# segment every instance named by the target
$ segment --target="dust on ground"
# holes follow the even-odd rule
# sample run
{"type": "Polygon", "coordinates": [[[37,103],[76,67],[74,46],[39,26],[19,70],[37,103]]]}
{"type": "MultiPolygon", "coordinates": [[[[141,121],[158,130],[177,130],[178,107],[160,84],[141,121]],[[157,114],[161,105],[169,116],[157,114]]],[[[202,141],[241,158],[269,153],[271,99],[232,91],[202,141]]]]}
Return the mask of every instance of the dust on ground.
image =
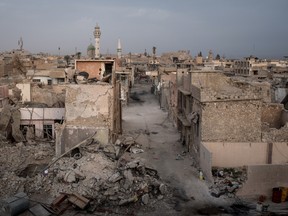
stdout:
{"type": "MultiPolygon", "coordinates": [[[[191,210],[195,216],[198,210],[209,207],[215,209],[220,213],[221,206],[228,206],[235,202],[235,199],[224,197],[216,198],[210,195],[209,188],[206,182],[199,179],[199,170],[193,166],[194,159],[188,154],[182,154],[185,150],[179,140],[179,134],[176,128],[168,118],[168,113],[161,110],[156,96],[150,93],[150,85],[141,85],[136,85],[132,90],[133,99],[130,101],[129,106],[123,110],[123,133],[133,137],[137,140],[138,136],[147,137],[142,139],[142,148],[144,152],[137,155],[143,159],[145,164],[154,168],[159,172],[159,177],[173,188],[172,197],[159,205],[155,211],[147,213],[145,211],[140,210],[139,215],[191,215],[191,210]]],[[[129,157],[135,157],[135,154],[129,153],[129,157]]]]}

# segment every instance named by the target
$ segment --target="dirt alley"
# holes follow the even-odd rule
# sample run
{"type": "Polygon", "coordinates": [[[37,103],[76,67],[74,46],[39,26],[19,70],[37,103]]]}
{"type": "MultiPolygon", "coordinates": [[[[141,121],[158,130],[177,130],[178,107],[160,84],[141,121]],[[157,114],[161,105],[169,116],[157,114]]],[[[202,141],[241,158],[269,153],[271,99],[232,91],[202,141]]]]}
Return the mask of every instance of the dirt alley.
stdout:
{"type": "Polygon", "coordinates": [[[180,198],[170,205],[159,205],[155,211],[149,213],[140,211],[138,215],[167,215],[191,215],[191,212],[196,215],[194,211],[201,208],[227,206],[233,202],[233,199],[221,198],[215,198],[210,195],[207,183],[199,178],[199,173],[197,169],[192,166],[193,160],[189,154],[182,156],[176,160],[178,154],[180,154],[184,151],[184,147],[179,142],[179,135],[176,128],[168,118],[168,113],[160,109],[156,96],[150,93],[150,85],[144,84],[138,84],[133,87],[131,94],[137,97],[130,100],[128,107],[123,108],[123,134],[127,134],[135,137],[141,131],[147,133],[149,142],[146,147],[142,146],[144,152],[140,154],[135,154],[131,157],[139,157],[143,159],[145,164],[154,168],[159,172],[160,178],[170,186],[176,189],[180,194],[174,194],[180,198]]]}

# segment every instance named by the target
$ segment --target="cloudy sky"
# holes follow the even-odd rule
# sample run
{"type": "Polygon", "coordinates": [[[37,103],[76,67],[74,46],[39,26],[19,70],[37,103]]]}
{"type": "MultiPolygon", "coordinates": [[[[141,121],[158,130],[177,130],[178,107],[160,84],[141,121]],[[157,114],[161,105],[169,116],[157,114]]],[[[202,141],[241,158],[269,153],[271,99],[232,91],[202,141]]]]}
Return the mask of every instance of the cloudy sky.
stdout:
{"type": "Polygon", "coordinates": [[[0,0],[0,52],[17,48],[17,41],[22,36],[25,49],[33,53],[39,52],[58,53],[58,47],[61,47],[61,54],[73,54],[76,50],[85,53],[90,41],[94,42],[93,31],[97,22],[101,29],[101,53],[116,53],[117,41],[120,37],[124,53],[140,53],[145,51],[152,52],[152,47],[156,45],[158,54],[169,51],[189,50],[194,57],[200,50],[205,56],[210,49],[216,54],[224,55],[231,58],[238,58],[252,54],[262,57],[282,57],[288,54],[288,0],[282,0],[44,0],[0,0]]]}

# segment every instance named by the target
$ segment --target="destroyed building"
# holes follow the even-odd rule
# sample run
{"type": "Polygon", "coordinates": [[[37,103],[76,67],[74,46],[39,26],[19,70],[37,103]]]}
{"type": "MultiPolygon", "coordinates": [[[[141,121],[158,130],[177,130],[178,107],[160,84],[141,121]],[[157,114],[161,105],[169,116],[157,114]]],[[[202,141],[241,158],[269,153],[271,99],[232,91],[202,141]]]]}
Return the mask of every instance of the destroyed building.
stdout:
{"type": "Polygon", "coordinates": [[[57,150],[57,154],[62,153],[88,137],[96,133],[95,138],[101,143],[106,144],[110,141],[115,141],[119,133],[121,133],[121,115],[120,86],[120,82],[115,82],[115,85],[104,83],[85,85],[74,85],[72,84],[67,86],[66,90],[65,109],[66,109],[65,116],[65,126],[60,133],[61,134],[59,142],[56,141],[57,145],[56,149],[60,148],[60,152],[57,150]]]}
{"type": "MultiPolygon", "coordinates": [[[[241,81],[235,78],[232,79],[224,75],[223,71],[211,70],[201,70],[177,69],[176,81],[173,81],[173,74],[168,75],[171,78],[166,78],[166,74],[161,73],[162,87],[161,91],[164,95],[161,96],[164,105],[173,119],[177,119],[176,124],[180,133],[181,143],[185,146],[186,150],[191,153],[205,174],[208,180],[213,181],[212,172],[211,174],[212,167],[237,167],[248,166],[248,171],[253,168],[253,174],[249,173],[247,178],[254,179],[254,175],[258,175],[257,166],[259,166],[259,171],[265,169],[270,170],[270,164],[280,164],[285,169],[283,164],[287,163],[287,159],[282,156],[287,154],[287,129],[286,125],[287,113],[282,105],[274,103],[272,87],[269,82],[241,81]],[[177,96],[172,96],[173,87],[176,83],[177,89],[177,96]],[[175,104],[171,103],[172,99],[171,96],[177,99],[176,109],[177,113],[173,112],[175,109],[175,104]],[[168,86],[170,86],[170,90],[166,91],[168,86]]],[[[274,185],[269,181],[262,180],[263,184],[260,190],[263,194],[267,194],[269,190],[274,185]]],[[[246,187],[251,187],[251,181],[239,194],[253,194],[254,192],[249,193],[246,187]]],[[[277,185],[285,184],[284,178],[279,178],[277,185]]],[[[275,174],[280,170],[275,170],[275,174]]]]}
{"type": "Polygon", "coordinates": [[[75,60],[75,69],[80,72],[87,72],[89,75],[89,79],[93,79],[100,80],[105,76],[112,74],[113,67],[114,63],[113,65],[114,60],[109,59],[101,60],[85,59],[75,60]]]}

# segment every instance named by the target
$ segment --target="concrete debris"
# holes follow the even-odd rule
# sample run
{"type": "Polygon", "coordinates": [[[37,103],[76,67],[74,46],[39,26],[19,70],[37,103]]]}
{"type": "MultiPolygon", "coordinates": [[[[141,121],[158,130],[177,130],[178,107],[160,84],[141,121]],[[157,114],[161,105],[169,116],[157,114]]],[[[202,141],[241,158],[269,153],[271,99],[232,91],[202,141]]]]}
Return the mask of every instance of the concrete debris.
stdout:
{"type": "MultiPolygon", "coordinates": [[[[34,154],[34,159],[37,160],[44,160],[42,159],[47,158],[48,155],[49,157],[49,153],[47,152],[45,152],[41,150],[37,152],[34,154]]],[[[18,145],[22,143],[23,144],[22,142],[16,144],[18,144],[18,145]]]]}
{"type": "Polygon", "coordinates": [[[134,153],[132,154],[137,154],[145,152],[144,151],[144,150],[139,148],[133,147],[131,147],[130,150],[130,152],[134,153]]]}
{"type": "Polygon", "coordinates": [[[128,169],[129,167],[131,169],[136,168],[143,165],[141,161],[139,160],[141,159],[135,159],[135,160],[130,162],[126,164],[126,168],[128,169]]]}
{"type": "Polygon", "coordinates": [[[210,194],[215,197],[219,197],[223,195],[225,195],[229,197],[235,197],[235,194],[239,188],[241,188],[243,184],[246,180],[247,178],[246,169],[241,167],[242,168],[214,168],[212,169],[212,173],[214,180],[214,184],[210,189],[210,194]]]}
{"type": "MultiPolygon", "coordinates": [[[[0,195],[3,197],[13,194],[21,190],[31,194],[45,193],[45,196],[52,198],[57,197],[63,193],[68,194],[76,194],[92,201],[94,206],[121,206],[140,201],[140,203],[146,205],[163,198],[167,195],[168,187],[159,180],[158,172],[154,169],[146,166],[140,158],[137,158],[132,160],[128,157],[124,157],[117,160],[119,155],[127,150],[127,144],[134,146],[135,142],[133,137],[129,137],[118,141],[118,145],[108,145],[102,146],[96,141],[90,138],[83,141],[77,145],[82,157],[76,158],[70,153],[71,149],[58,157],[52,159],[54,153],[51,144],[24,145],[24,142],[18,142],[16,146],[12,146],[7,143],[8,148],[0,148],[0,154],[5,152],[0,158],[0,171],[1,181],[8,182],[0,185],[0,195]],[[9,157],[4,156],[9,154],[9,157]]],[[[141,149],[137,147],[129,147],[133,149],[141,149]]],[[[63,209],[67,208],[63,205],[63,209]]]]}
{"type": "Polygon", "coordinates": [[[134,179],[131,169],[127,169],[129,170],[125,170],[123,173],[123,174],[125,178],[126,179],[131,182],[133,182],[134,179]]]}
{"type": "Polygon", "coordinates": [[[120,146],[116,145],[114,146],[116,159],[119,159],[121,148],[120,146]]]}
{"type": "Polygon", "coordinates": [[[161,183],[159,187],[159,189],[162,195],[165,195],[167,192],[167,188],[165,184],[161,183]]]}
{"type": "Polygon", "coordinates": [[[117,139],[114,144],[114,145],[118,146],[122,144],[121,140],[119,139],[117,139]]]}
{"type": "Polygon", "coordinates": [[[106,145],[105,147],[104,145],[103,152],[107,157],[114,159],[116,159],[116,150],[114,146],[112,145],[106,145]]]}
{"type": "Polygon", "coordinates": [[[141,198],[142,203],[145,205],[147,205],[149,201],[149,194],[145,193],[147,194],[144,194],[141,198]]]}
{"type": "Polygon", "coordinates": [[[118,181],[123,178],[120,173],[121,172],[117,172],[115,173],[111,176],[110,176],[108,180],[112,183],[114,183],[118,181]]]}
{"type": "Polygon", "coordinates": [[[18,142],[20,143],[16,143],[16,147],[20,148],[24,146],[25,146],[23,142],[18,142]]]}
{"type": "Polygon", "coordinates": [[[132,145],[135,143],[134,138],[132,137],[126,137],[124,141],[123,140],[123,144],[127,146],[132,145]]]}
{"type": "Polygon", "coordinates": [[[66,173],[63,180],[68,183],[71,183],[76,182],[76,176],[75,172],[71,171],[70,171],[66,173]]]}
{"type": "Polygon", "coordinates": [[[137,202],[138,200],[138,199],[137,195],[135,195],[126,199],[123,199],[119,201],[119,206],[128,204],[133,202],[137,202]]]}

